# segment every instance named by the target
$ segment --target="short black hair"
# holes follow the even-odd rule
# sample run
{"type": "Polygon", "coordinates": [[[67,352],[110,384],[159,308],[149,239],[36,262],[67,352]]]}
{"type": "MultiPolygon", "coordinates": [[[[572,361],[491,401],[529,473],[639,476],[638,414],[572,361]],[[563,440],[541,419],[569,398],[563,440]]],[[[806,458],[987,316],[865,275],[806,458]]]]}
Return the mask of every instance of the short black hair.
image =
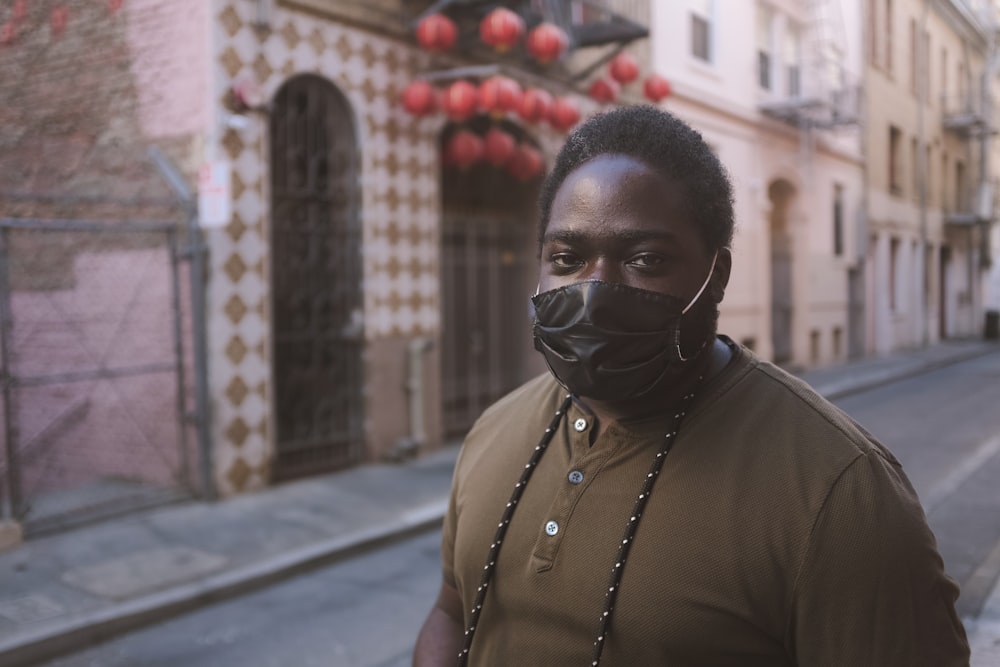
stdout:
{"type": "Polygon", "coordinates": [[[733,190],[727,171],[701,134],[671,113],[650,105],[635,105],[617,108],[592,116],[570,134],[557,156],[553,166],[542,184],[539,195],[539,246],[550,220],[551,210],[556,193],[570,173],[593,158],[603,155],[623,155],[637,159],[683,187],[692,218],[697,224],[709,251],[714,251],[731,245],[734,231],[733,190]]]}

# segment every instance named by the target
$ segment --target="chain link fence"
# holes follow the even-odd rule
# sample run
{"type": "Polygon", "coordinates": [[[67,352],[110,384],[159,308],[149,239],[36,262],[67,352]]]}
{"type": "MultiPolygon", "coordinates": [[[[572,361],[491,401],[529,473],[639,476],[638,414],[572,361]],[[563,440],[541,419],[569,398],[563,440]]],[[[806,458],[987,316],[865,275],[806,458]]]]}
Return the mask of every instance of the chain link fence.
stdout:
{"type": "MultiPolygon", "coordinates": [[[[0,378],[3,428],[0,461],[4,514],[22,522],[28,534],[37,534],[185,497],[199,491],[199,456],[193,347],[194,331],[186,218],[175,204],[165,202],[54,199],[46,203],[49,210],[98,213],[92,217],[2,217],[0,223],[0,378]]],[[[36,200],[30,210],[40,210],[36,200]]]]}

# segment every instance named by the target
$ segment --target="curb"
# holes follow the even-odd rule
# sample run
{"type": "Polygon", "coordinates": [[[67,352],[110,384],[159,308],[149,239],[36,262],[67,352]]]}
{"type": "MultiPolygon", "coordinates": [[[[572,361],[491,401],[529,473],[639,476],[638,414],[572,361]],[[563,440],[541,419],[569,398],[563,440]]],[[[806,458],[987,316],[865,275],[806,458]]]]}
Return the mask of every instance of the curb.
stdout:
{"type": "Polygon", "coordinates": [[[813,388],[827,400],[834,400],[866,391],[895,382],[911,378],[959,363],[997,352],[1000,347],[992,348],[985,348],[962,353],[948,358],[926,363],[918,363],[913,367],[905,370],[897,371],[888,370],[864,380],[852,382],[829,383],[829,389],[824,390],[820,385],[813,388]]]}
{"type": "Polygon", "coordinates": [[[174,617],[202,606],[247,593],[309,570],[439,527],[447,507],[447,498],[412,510],[375,528],[361,530],[306,546],[277,556],[124,602],[32,629],[7,640],[0,641],[0,663],[5,667],[22,667],[72,652],[114,636],[174,617]]]}

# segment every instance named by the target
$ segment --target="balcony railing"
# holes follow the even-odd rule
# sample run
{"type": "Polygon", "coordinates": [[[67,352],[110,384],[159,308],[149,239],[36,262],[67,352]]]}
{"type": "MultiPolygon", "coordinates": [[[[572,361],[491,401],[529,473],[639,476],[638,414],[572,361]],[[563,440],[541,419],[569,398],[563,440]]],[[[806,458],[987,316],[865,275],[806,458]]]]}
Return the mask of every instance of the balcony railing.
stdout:
{"type": "Polygon", "coordinates": [[[942,96],[943,118],[943,125],[945,129],[965,137],[978,136],[982,133],[990,131],[991,124],[982,109],[982,102],[977,96],[969,94],[958,96],[942,96]]]}
{"type": "Polygon", "coordinates": [[[962,227],[971,226],[988,222],[994,219],[998,204],[996,188],[991,183],[980,183],[973,187],[965,188],[958,194],[954,203],[951,207],[946,207],[944,218],[946,224],[962,227]]]}
{"type": "Polygon", "coordinates": [[[817,91],[811,95],[808,89],[801,95],[791,96],[786,99],[762,104],[759,108],[766,115],[794,126],[827,129],[855,124],[859,121],[860,101],[860,86],[852,85],[845,85],[837,89],[826,91],[817,91]]]}

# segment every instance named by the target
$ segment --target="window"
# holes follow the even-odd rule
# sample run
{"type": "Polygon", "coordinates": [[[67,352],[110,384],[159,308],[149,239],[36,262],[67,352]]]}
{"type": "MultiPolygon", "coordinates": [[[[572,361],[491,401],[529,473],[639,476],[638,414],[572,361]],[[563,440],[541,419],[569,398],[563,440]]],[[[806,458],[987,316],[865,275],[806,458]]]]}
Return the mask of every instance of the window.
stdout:
{"type": "Polygon", "coordinates": [[[948,66],[948,52],[943,46],[941,50],[940,67],[940,91],[942,108],[946,106],[946,99],[948,92],[947,88],[948,80],[947,70],[948,66]]]}
{"type": "Polygon", "coordinates": [[[868,27],[868,51],[869,63],[874,67],[879,67],[878,36],[878,9],[877,0],[869,0],[868,5],[868,14],[869,18],[868,27]]]}
{"type": "Polygon", "coordinates": [[[786,25],[784,40],[784,60],[787,76],[787,93],[789,97],[801,97],[801,36],[798,28],[791,25],[786,25]]]}
{"type": "Polygon", "coordinates": [[[898,127],[890,126],[889,131],[889,162],[888,166],[889,188],[891,194],[896,195],[902,194],[901,179],[901,166],[902,134],[898,127]]]}
{"type": "Polygon", "coordinates": [[[928,206],[934,206],[932,184],[934,183],[933,176],[933,146],[927,145],[925,149],[925,159],[924,166],[925,172],[922,187],[922,192],[925,198],[925,204],[928,206]]]}
{"type": "Polygon", "coordinates": [[[924,254],[923,275],[923,301],[924,311],[927,312],[933,296],[933,262],[935,254],[933,247],[928,244],[925,248],[924,254]]]}
{"type": "Polygon", "coordinates": [[[932,84],[931,71],[931,61],[932,47],[930,34],[924,30],[922,37],[922,47],[920,60],[921,64],[921,82],[920,99],[926,103],[930,102],[932,94],[931,88],[932,84]]]}
{"type": "Polygon", "coordinates": [[[896,238],[890,238],[890,245],[889,268],[889,285],[890,311],[897,312],[899,305],[899,301],[897,291],[899,283],[897,273],[899,269],[900,240],[896,238]]]}
{"type": "Polygon", "coordinates": [[[962,160],[956,160],[955,165],[954,206],[953,210],[957,212],[963,212],[965,202],[964,200],[965,194],[965,166],[962,160]]]}
{"type": "Polygon", "coordinates": [[[918,144],[918,139],[914,136],[911,140],[911,155],[910,162],[912,195],[915,199],[919,197],[920,187],[919,149],[918,144]]]}
{"type": "Polygon", "coordinates": [[[691,0],[691,54],[695,57],[706,62],[712,62],[712,16],[713,4],[712,0],[691,0]]]}
{"type": "Polygon", "coordinates": [[[949,160],[946,152],[942,152],[940,187],[940,198],[939,200],[941,208],[947,210],[948,202],[948,193],[947,182],[949,171],[949,160]]]}
{"type": "Polygon", "coordinates": [[[892,0],[885,0],[885,13],[884,35],[885,39],[884,50],[884,64],[886,72],[891,75],[893,70],[893,48],[892,29],[893,27],[892,0]]]}
{"type": "Polygon", "coordinates": [[[760,87],[766,90],[772,90],[772,70],[773,66],[772,43],[772,29],[774,14],[773,10],[765,6],[759,6],[757,16],[757,31],[756,35],[758,62],[758,78],[760,87]]]}
{"type": "Polygon", "coordinates": [[[834,327],[832,331],[833,355],[835,360],[839,360],[842,356],[842,329],[839,327],[834,327]]]}
{"type": "Polygon", "coordinates": [[[841,256],[844,251],[844,228],[843,230],[844,189],[842,185],[838,184],[834,184],[833,213],[833,248],[835,256],[841,256]]]}
{"type": "Polygon", "coordinates": [[[966,95],[966,76],[964,63],[960,62],[957,65],[957,75],[958,89],[957,94],[959,107],[957,108],[962,111],[971,111],[967,104],[966,95]]]}

